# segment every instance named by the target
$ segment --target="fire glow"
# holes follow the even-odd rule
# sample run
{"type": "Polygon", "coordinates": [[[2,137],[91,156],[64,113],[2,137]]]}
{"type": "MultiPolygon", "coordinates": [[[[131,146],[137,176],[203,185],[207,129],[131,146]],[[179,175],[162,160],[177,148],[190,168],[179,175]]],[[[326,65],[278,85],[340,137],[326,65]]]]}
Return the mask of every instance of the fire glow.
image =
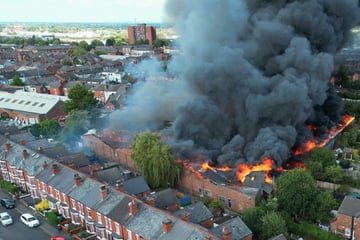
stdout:
{"type": "MultiPolygon", "coordinates": [[[[265,182],[271,183],[273,179],[271,175],[271,171],[282,171],[286,170],[282,167],[274,167],[274,160],[268,157],[266,157],[259,163],[253,165],[244,163],[237,165],[236,170],[236,175],[238,180],[242,183],[244,183],[247,176],[253,172],[265,172],[265,182]]],[[[296,157],[317,148],[319,148],[324,146],[338,134],[344,130],[355,118],[349,115],[342,116],[343,122],[342,124],[338,124],[336,130],[329,130],[327,138],[317,143],[310,140],[306,142],[304,146],[294,151],[293,153],[296,157]]],[[[215,172],[219,171],[224,172],[232,171],[233,169],[228,166],[222,167],[218,167],[210,166],[208,162],[203,163],[198,172],[193,168],[190,163],[184,163],[184,167],[191,170],[193,172],[200,178],[204,178],[200,172],[204,172],[208,170],[215,172]]],[[[299,162],[293,163],[287,163],[288,168],[298,168],[303,169],[304,167],[303,163],[299,162]]],[[[311,130],[316,130],[315,126],[307,126],[311,130]]]]}
{"type": "MultiPolygon", "coordinates": [[[[326,139],[322,140],[323,141],[316,142],[312,140],[308,140],[303,147],[297,149],[292,153],[296,156],[298,156],[310,151],[316,148],[320,148],[323,147],[330,141],[338,134],[344,130],[355,118],[355,117],[348,115],[344,115],[342,116],[343,122],[341,125],[340,122],[337,126],[337,129],[333,129],[328,131],[328,135],[326,139]]],[[[307,127],[311,130],[317,129],[313,126],[308,125],[310,126],[307,127]]]]}

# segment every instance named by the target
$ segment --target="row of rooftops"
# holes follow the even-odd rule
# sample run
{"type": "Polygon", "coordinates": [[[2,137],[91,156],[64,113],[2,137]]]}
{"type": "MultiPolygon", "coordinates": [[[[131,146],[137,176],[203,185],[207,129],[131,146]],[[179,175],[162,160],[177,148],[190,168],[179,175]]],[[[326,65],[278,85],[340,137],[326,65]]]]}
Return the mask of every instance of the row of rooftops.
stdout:
{"type": "MultiPolygon", "coordinates": [[[[15,143],[4,137],[0,137],[0,148],[4,149],[1,153],[1,159],[6,159],[13,166],[17,169],[21,169],[25,171],[30,175],[66,194],[72,198],[118,222],[130,230],[148,239],[206,239],[208,234],[212,235],[212,239],[221,239],[222,227],[227,226],[232,233],[234,239],[240,239],[252,233],[239,217],[232,219],[209,230],[197,225],[190,223],[208,214],[199,203],[186,210],[192,212],[192,220],[188,222],[179,219],[184,210],[171,214],[164,212],[141,201],[137,200],[137,210],[136,214],[130,215],[128,210],[129,204],[135,198],[130,195],[117,191],[115,187],[103,183],[77,171],[36,151],[19,144],[15,143]],[[169,219],[172,223],[171,230],[166,234],[163,233],[163,226],[162,222],[169,219]],[[106,187],[106,197],[101,199],[100,189],[106,187]],[[81,177],[81,184],[77,185],[74,182],[77,177],[81,177]],[[56,169],[56,173],[54,175],[54,169],[56,169]]],[[[159,198],[158,207],[162,202],[159,198]]]]}

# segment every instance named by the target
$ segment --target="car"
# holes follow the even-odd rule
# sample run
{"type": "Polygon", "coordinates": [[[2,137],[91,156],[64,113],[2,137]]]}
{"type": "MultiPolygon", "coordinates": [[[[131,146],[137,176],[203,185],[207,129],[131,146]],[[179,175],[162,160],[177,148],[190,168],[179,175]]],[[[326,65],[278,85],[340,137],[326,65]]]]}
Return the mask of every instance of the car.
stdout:
{"type": "Polygon", "coordinates": [[[9,225],[13,223],[13,220],[11,216],[8,212],[1,212],[0,215],[0,221],[3,226],[5,226],[9,225]]]}
{"type": "Polygon", "coordinates": [[[29,213],[25,213],[20,216],[20,219],[26,226],[31,227],[36,227],[40,225],[40,222],[36,217],[29,213]]]}
{"type": "Polygon", "coordinates": [[[13,199],[9,198],[4,198],[0,200],[0,202],[1,206],[2,206],[8,209],[11,209],[15,207],[15,201],[13,199]]]}
{"type": "Polygon", "coordinates": [[[64,236],[53,236],[49,238],[51,239],[49,240],[66,240],[64,236]]]}

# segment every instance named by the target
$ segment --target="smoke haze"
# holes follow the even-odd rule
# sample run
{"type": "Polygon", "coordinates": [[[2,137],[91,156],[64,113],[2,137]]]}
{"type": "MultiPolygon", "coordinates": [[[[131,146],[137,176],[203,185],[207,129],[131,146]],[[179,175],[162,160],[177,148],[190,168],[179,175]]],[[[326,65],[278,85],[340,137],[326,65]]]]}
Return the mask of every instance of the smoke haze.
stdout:
{"type": "Polygon", "coordinates": [[[174,124],[162,134],[172,135],[169,141],[176,155],[191,160],[198,156],[214,163],[233,166],[243,162],[256,163],[267,157],[273,158],[278,166],[288,159],[291,148],[303,142],[313,135],[305,126],[309,123],[328,128],[339,122],[343,104],[328,83],[333,66],[333,54],[351,42],[351,29],[358,24],[360,13],[358,0],[300,0],[296,1],[276,0],[168,0],[166,5],[167,19],[181,36],[177,42],[182,53],[173,57],[167,68],[167,72],[162,72],[160,63],[153,60],[140,64],[140,71],[144,74],[166,79],[170,76],[176,77],[170,81],[145,81],[135,86],[134,94],[128,98],[128,106],[123,110],[114,113],[111,117],[113,127],[134,130],[156,129],[169,119],[174,124]]]}

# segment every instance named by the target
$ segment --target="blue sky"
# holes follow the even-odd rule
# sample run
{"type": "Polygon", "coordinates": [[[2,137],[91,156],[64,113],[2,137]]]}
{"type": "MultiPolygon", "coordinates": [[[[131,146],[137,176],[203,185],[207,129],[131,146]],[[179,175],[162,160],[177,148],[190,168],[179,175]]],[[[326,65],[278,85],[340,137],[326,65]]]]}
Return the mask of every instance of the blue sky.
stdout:
{"type": "Polygon", "coordinates": [[[23,22],[134,22],[138,23],[145,22],[162,22],[164,14],[163,15],[163,10],[166,0],[2,0],[0,5],[2,10],[0,16],[0,22],[8,21],[23,22]]]}

